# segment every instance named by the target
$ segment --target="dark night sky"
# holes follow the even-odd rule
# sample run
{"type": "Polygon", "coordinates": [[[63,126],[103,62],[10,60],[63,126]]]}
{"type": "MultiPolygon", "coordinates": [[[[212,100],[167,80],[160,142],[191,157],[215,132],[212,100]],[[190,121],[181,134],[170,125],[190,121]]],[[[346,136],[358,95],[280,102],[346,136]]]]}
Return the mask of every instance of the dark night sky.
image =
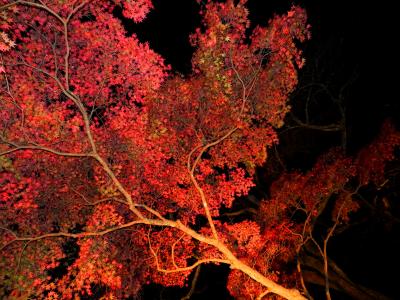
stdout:
{"type": "MultiPolygon", "coordinates": [[[[397,58],[394,44],[399,35],[395,33],[394,2],[349,0],[303,0],[294,2],[306,8],[312,28],[312,39],[304,47],[306,58],[310,62],[324,50],[327,54],[321,57],[325,72],[322,79],[329,80],[333,87],[342,85],[352,74],[356,74],[356,80],[350,86],[346,95],[347,124],[349,131],[349,149],[355,151],[370,141],[379,130],[380,125],[385,118],[393,117],[399,126],[400,109],[397,91],[399,77],[396,73],[397,58]]],[[[128,31],[136,33],[141,41],[148,41],[153,49],[162,55],[175,71],[184,74],[190,73],[192,51],[187,38],[200,24],[199,7],[195,0],[153,0],[155,8],[144,22],[138,25],[126,20],[125,24],[128,31]]],[[[387,273],[384,265],[392,264],[393,270],[400,267],[399,263],[394,263],[390,257],[398,257],[395,253],[400,247],[393,237],[377,236],[379,232],[367,228],[361,234],[374,236],[371,242],[354,239],[352,254],[360,257],[348,271],[360,281],[365,284],[389,294],[394,293],[395,279],[380,279],[379,273],[387,273]],[[369,261],[371,268],[366,270],[363,263],[375,255],[389,257],[383,261],[369,261]],[[391,245],[389,249],[373,247],[373,243],[381,243],[391,245]],[[371,276],[363,278],[364,273],[371,276]],[[366,256],[358,254],[364,251],[366,256]]],[[[283,13],[289,9],[294,1],[282,0],[249,0],[248,6],[252,24],[266,24],[268,19],[275,13],[283,13]]],[[[203,281],[212,277],[214,286],[206,285],[200,280],[199,286],[205,290],[198,299],[210,298],[229,299],[224,288],[224,273],[209,267],[209,272],[203,272],[203,281]]],[[[317,146],[321,148],[312,154],[316,156],[324,148],[334,146],[337,140],[329,138],[330,142],[317,140],[317,146]]],[[[145,299],[159,299],[159,290],[151,286],[145,290],[145,299]]],[[[176,290],[165,290],[164,299],[176,299],[172,296],[176,290]]],[[[346,264],[346,254],[341,253],[339,248],[337,259],[346,264]]]]}

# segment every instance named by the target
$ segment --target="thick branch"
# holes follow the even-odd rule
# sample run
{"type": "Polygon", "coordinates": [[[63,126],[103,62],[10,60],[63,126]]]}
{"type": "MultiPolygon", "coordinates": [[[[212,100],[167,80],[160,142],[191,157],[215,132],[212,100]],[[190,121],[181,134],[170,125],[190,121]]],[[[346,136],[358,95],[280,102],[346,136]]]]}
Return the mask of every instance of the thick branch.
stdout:
{"type": "MultiPolygon", "coordinates": [[[[215,247],[224,255],[226,259],[215,259],[201,260],[189,267],[182,268],[178,271],[188,271],[203,263],[210,262],[224,263],[229,264],[232,269],[237,269],[246,274],[254,280],[265,286],[271,293],[277,294],[287,299],[298,300],[307,300],[297,289],[288,289],[265,277],[265,276],[241,261],[221,242],[212,238],[207,237],[200,234],[186,226],[179,221],[147,219],[140,219],[142,220],[137,220],[98,232],[70,233],[61,232],[59,233],[51,233],[33,237],[17,237],[13,240],[2,247],[0,251],[12,243],[18,241],[36,241],[47,238],[67,237],[80,238],[94,236],[100,236],[126,228],[139,224],[144,224],[156,226],[164,226],[176,228],[180,230],[184,233],[199,241],[215,247]]],[[[164,270],[160,268],[160,271],[166,273],[179,272],[175,270],[164,270]]]]}
{"type": "MultiPolygon", "coordinates": [[[[61,90],[78,108],[83,119],[85,130],[91,149],[90,154],[82,154],[85,157],[89,156],[94,158],[102,167],[119,191],[126,199],[131,211],[135,214],[138,219],[127,223],[100,231],[93,232],[71,233],[64,232],[43,234],[35,237],[21,237],[10,231],[14,239],[2,247],[1,250],[14,242],[22,241],[27,243],[48,238],[55,238],[64,237],[79,238],[101,236],[136,225],[141,224],[156,226],[166,226],[176,228],[185,234],[203,243],[209,244],[217,249],[224,255],[225,259],[221,259],[213,258],[200,260],[191,266],[169,270],[161,269],[158,263],[157,256],[155,255],[158,270],[165,273],[169,273],[185,271],[189,271],[204,263],[214,262],[215,263],[225,263],[230,265],[232,269],[237,269],[243,272],[256,281],[263,285],[271,292],[288,299],[301,300],[305,299],[298,290],[286,288],[269,279],[259,272],[238,259],[228,248],[227,246],[218,240],[218,235],[214,225],[204,192],[195,178],[195,170],[201,159],[201,156],[210,148],[219,144],[233,134],[239,127],[237,125],[220,138],[213,142],[196,147],[189,156],[188,163],[188,169],[190,176],[192,182],[199,194],[209,223],[214,237],[204,236],[178,221],[168,220],[162,217],[160,213],[146,206],[141,206],[133,202],[131,195],[118,179],[104,158],[98,153],[95,141],[90,126],[90,119],[82,100],[70,90],[69,83],[70,78],[69,69],[69,59],[70,51],[68,37],[68,23],[71,18],[86,2],[76,7],[70,15],[65,19],[46,6],[38,3],[26,1],[16,1],[0,7],[1,11],[18,4],[34,7],[46,11],[62,23],[64,27],[64,35],[66,51],[64,56],[65,66],[65,82],[60,80],[57,76],[39,68],[25,63],[22,64],[54,79],[61,90]],[[147,210],[150,214],[155,215],[158,219],[151,219],[143,216],[137,207],[142,207],[147,210]],[[200,150],[192,166],[191,164],[191,155],[200,150]]],[[[245,107],[245,102],[248,96],[246,91],[247,87],[243,84],[243,95],[238,121],[240,119],[245,107]]],[[[51,151],[45,148],[30,147],[29,149],[40,150],[50,152],[57,155],[68,156],[80,156],[81,154],[75,154],[63,155],[65,152],[51,151]]],[[[250,91],[255,81],[254,80],[250,85],[250,91]]],[[[239,80],[241,80],[239,73],[238,75],[239,80]]]]}

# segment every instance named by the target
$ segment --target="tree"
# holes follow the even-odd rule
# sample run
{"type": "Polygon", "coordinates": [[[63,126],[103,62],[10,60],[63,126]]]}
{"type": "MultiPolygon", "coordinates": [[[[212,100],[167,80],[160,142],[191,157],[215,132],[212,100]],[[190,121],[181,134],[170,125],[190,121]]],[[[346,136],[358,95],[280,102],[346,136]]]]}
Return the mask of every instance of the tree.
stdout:
{"type": "Polygon", "coordinates": [[[390,181],[385,176],[385,164],[394,159],[394,150],[400,143],[400,135],[391,122],[387,121],[382,127],[380,135],[370,144],[353,157],[346,156],[340,148],[333,149],[319,158],[311,170],[307,172],[286,172],[271,185],[271,195],[269,199],[261,203],[258,213],[261,225],[271,234],[275,234],[273,228],[277,229],[276,236],[280,232],[280,236],[271,247],[288,249],[288,244],[293,243],[290,248],[298,258],[297,263],[297,268],[300,274],[305,276],[301,279],[305,291],[307,291],[304,281],[325,287],[326,298],[331,299],[330,288],[346,293],[353,299],[389,299],[383,295],[352,282],[340,268],[328,255],[328,244],[333,235],[347,230],[351,224],[351,220],[360,207],[371,206],[365,195],[376,195],[390,181]],[[299,236],[300,240],[293,241],[293,235],[299,236]],[[289,228],[286,233],[281,228],[289,228]],[[287,219],[288,214],[293,217],[287,219]]]}
{"type": "Polygon", "coordinates": [[[103,299],[125,298],[136,294],[147,282],[183,286],[192,270],[204,263],[227,264],[232,270],[227,284],[231,294],[237,298],[263,297],[269,294],[289,299],[304,299],[308,296],[300,273],[289,266],[307,242],[314,239],[312,227],[331,196],[337,199],[333,216],[336,221],[328,232],[322,253],[327,266],[326,244],[339,223],[354,206],[350,199],[360,187],[347,191],[349,178],[359,178],[362,186],[383,172],[383,162],[391,158],[393,147],[399,142],[396,132],[387,130],[389,141],[376,146],[388,144],[383,161],[375,160],[370,172],[357,168],[357,163],[334,152],[322,159],[313,172],[325,174],[324,181],[312,180],[313,175],[285,174],[272,190],[272,198],[262,203],[256,218],[231,222],[224,221],[221,210],[231,208],[236,197],[247,195],[252,186],[256,166],[261,165],[267,157],[266,148],[278,142],[276,130],[284,125],[284,119],[289,109],[288,96],[296,87],[298,69],[305,64],[297,45],[310,37],[305,10],[295,6],[285,15],[273,17],[267,27],[256,27],[250,34],[246,0],[219,2],[208,1],[202,8],[203,24],[190,38],[195,50],[192,74],[185,77],[175,75],[159,56],[134,36],[127,37],[123,27],[112,11],[120,5],[124,16],[139,23],[152,7],[151,0],[115,1],[85,1],[1,1],[1,44],[0,151],[1,259],[2,297],[33,296],[49,299],[68,299],[91,295],[100,287],[103,299]],[[288,215],[295,210],[303,211],[305,218],[295,222],[288,215]],[[78,257],[68,257],[66,247],[77,247],[78,257]],[[301,191],[310,191],[306,198],[301,191]]]}

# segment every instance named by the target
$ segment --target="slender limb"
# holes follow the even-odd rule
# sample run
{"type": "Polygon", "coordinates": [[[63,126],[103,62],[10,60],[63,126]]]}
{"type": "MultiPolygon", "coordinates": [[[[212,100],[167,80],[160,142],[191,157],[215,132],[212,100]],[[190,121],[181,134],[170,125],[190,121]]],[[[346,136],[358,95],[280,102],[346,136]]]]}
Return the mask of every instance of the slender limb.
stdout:
{"type": "MultiPolygon", "coordinates": [[[[206,216],[212,232],[215,239],[218,240],[218,236],[210,211],[204,192],[197,181],[194,174],[196,168],[200,161],[203,154],[210,148],[215,146],[219,144],[232,135],[240,127],[236,126],[220,138],[203,146],[199,145],[192,149],[188,156],[187,164],[187,168],[189,172],[190,178],[193,184],[197,190],[200,196],[205,212],[206,216]],[[191,159],[193,154],[200,149],[199,153],[195,159],[192,166],[191,163],[191,159]]],[[[238,120],[240,120],[244,112],[246,102],[249,95],[247,92],[247,87],[245,83],[234,65],[231,54],[231,64],[234,71],[242,87],[242,101],[241,108],[239,113],[238,120]]],[[[256,76],[254,76],[254,80],[251,81],[250,86],[250,90],[252,89],[256,80],[256,76]]]]}
{"type": "MultiPolygon", "coordinates": [[[[307,297],[307,298],[312,300],[313,299],[309,293],[307,287],[306,287],[303,275],[303,271],[301,265],[300,259],[298,258],[296,263],[296,267],[299,274],[300,279],[300,283],[303,289],[303,291],[307,297]]],[[[299,258],[300,247],[297,251],[297,255],[299,258]]]]}
{"type": "Polygon", "coordinates": [[[175,241],[171,248],[171,254],[172,262],[175,268],[180,268],[176,265],[175,260],[175,248],[177,244],[185,235],[184,233],[180,238],[175,241]]]}
{"type": "Polygon", "coordinates": [[[292,119],[301,127],[302,127],[310,129],[324,131],[329,132],[333,132],[340,131],[345,130],[340,122],[337,125],[336,123],[325,125],[317,125],[306,123],[303,122],[296,117],[292,114],[291,115],[292,119]]]}
{"type": "Polygon", "coordinates": [[[345,204],[347,204],[345,200],[342,204],[336,217],[334,225],[331,227],[323,243],[323,255],[324,265],[325,285],[325,292],[327,300],[331,300],[330,290],[329,283],[329,267],[328,269],[329,264],[329,260],[327,252],[327,247],[329,240],[333,234],[339,222],[340,217],[345,204]]]}
{"type": "MultiPolygon", "coordinates": [[[[206,150],[220,143],[226,139],[234,132],[239,128],[235,127],[223,136],[217,140],[208,144],[201,148],[200,152],[197,156],[193,164],[190,169],[190,160],[188,160],[188,169],[191,181],[197,190],[200,196],[205,212],[206,216],[212,232],[215,239],[218,240],[218,236],[210,211],[204,192],[196,179],[194,173],[196,167],[200,161],[201,157],[206,150]]],[[[194,151],[193,149],[188,157],[190,158],[194,151]]],[[[198,146],[194,149],[199,148],[198,146]]]]}
{"type": "Polygon", "coordinates": [[[115,197],[108,197],[92,202],[87,199],[83,194],[78,191],[74,189],[71,189],[71,190],[85,201],[87,206],[95,206],[102,203],[106,202],[111,201],[117,202],[122,204],[127,205],[127,203],[115,197]]]}
{"type": "Polygon", "coordinates": [[[187,294],[183,297],[182,296],[181,300],[189,300],[191,298],[195,291],[201,269],[201,265],[199,265],[196,269],[194,276],[191,283],[191,287],[187,294]]]}
{"type": "Polygon", "coordinates": [[[266,295],[270,293],[270,292],[271,291],[267,290],[263,292],[257,296],[256,300],[262,300],[266,295]]]}
{"type": "MultiPolygon", "coordinates": [[[[5,80],[6,86],[6,92],[9,96],[14,105],[21,111],[21,129],[24,125],[24,110],[17,102],[11,90],[10,83],[6,71],[3,75],[5,80]]],[[[1,57],[1,64],[3,67],[4,69],[4,62],[2,54],[1,57]]]]}
{"type": "Polygon", "coordinates": [[[151,214],[155,216],[161,220],[162,221],[167,221],[167,219],[163,217],[160,213],[155,210],[151,208],[146,205],[142,204],[134,204],[135,207],[139,207],[143,208],[151,214]]]}
{"type": "MultiPolygon", "coordinates": [[[[220,138],[203,146],[199,145],[192,149],[188,156],[187,164],[187,168],[189,172],[190,178],[192,182],[199,194],[205,211],[206,217],[211,228],[212,233],[215,239],[218,240],[218,236],[210,211],[207,200],[204,193],[203,189],[201,188],[194,175],[195,169],[199,163],[203,154],[210,148],[215,146],[219,144],[232,135],[236,131],[239,129],[239,126],[235,126],[224,135],[220,138]],[[194,153],[200,149],[199,153],[195,159],[192,166],[191,163],[191,159],[194,153]]],[[[241,107],[239,112],[238,121],[240,120],[244,112],[245,105],[249,95],[247,86],[240,75],[233,62],[232,55],[230,55],[232,69],[234,70],[235,74],[241,85],[242,89],[242,99],[241,107]]],[[[251,91],[257,79],[257,76],[255,75],[249,84],[251,91]]],[[[261,67],[261,62],[259,67],[255,74],[258,74],[261,67]]]]}
{"type": "Polygon", "coordinates": [[[91,156],[95,159],[95,160],[99,162],[103,169],[108,175],[111,179],[116,187],[120,191],[127,201],[129,205],[131,211],[140,219],[144,219],[144,217],[140,211],[136,208],[136,204],[133,200],[130,193],[126,190],[122,184],[118,179],[107,163],[105,161],[99,154],[96,153],[91,156]]]}
{"type": "Polygon", "coordinates": [[[70,13],[66,19],[62,21],[64,29],[64,39],[65,43],[66,51],[64,58],[65,68],[65,86],[68,91],[69,89],[69,66],[70,48],[68,36],[68,26],[69,22],[74,14],[82,8],[88,3],[88,1],[84,1],[79,5],[70,13]]]}
{"type": "Polygon", "coordinates": [[[25,242],[19,255],[17,262],[16,271],[18,271],[20,267],[23,254],[23,253],[27,247],[28,245],[31,241],[26,241],[28,242],[25,242]]]}
{"type": "Polygon", "coordinates": [[[64,19],[54,11],[52,9],[45,5],[33,2],[27,1],[17,1],[4,5],[0,7],[0,11],[1,11],[5,10],[14,6],[21,5],[38,8],[47,12],[51,15],[57,19],[62,23],[64,23],[64,19]]]}
{"type": "Polygon", "coordinates": [[[224,213],[220,216],[235,217],[246,213],[250,213],[254,215],[255,215],[259,212],[256,209],[252,208],[246,208],[233,212],[224,213]]]}
{"type": "Polygon", "coordinates": [[[27,145],[25,146],[17,146],[11,149],[1,152],[0,151],[0,156],[6,155],[17,151],[28,150],[35,150],[47,152],[57,155],[61,156],[70,157],[88,157],[92,156],[88,153],[76,153],[62,152],[43,146],[33,146],[27,145]]]}
{"type": "Polygon", "coordinates": [[[16,233],[9,229],[5,227],[1,226],[0,225],[0,229],[5,231],[9,233],[15,237],[13,238],[17,238],[17,237],[16,233]]]}
{"type": "Polygon", "coordinates": [[[155,251],[152,247],[151,243],[150,238],[148,239],[149,243],[149,248],[154,257],[156,265],[158,271],[166,274],[173,273],[188,271],[190,271],[202,264],[207,263],[221,263],[230,264],[230,260],[218,259],[212,259],[214,258],[206,259],[202,259],[197,261],[193,264],[189,266],[185,267],[177,267],[176,264],[174,269],[165,269],[161,267],[158,258],[158,251],[155,251]]]}

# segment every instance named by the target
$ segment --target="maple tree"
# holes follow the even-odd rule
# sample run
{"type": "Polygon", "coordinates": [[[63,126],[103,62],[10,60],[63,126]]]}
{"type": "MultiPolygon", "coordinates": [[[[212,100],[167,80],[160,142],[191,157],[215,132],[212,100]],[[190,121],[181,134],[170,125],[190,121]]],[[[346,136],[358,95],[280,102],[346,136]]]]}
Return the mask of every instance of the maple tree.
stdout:
{"type": "MultiPolygon", "coordinates": [[[[327,269],[327,242],[340,222],[346,222],[349,212],[358,209],[354,197],[360,188],[372,182],[378,186],[382,184],[384,163],[392,158],[394,147],[399,144],[399,136],[390,124],[386,125],[382,138],[354,159],[343,156],[339,151],[333,151],[323,157],[309,173],[284,174],[271,188],[271,199],[263,200],[254,219],[226,223],[221,216],[221,209],[230,209],[236,197],[247,195],[254,185],[253,176],[257,166],[263,164],[267,156],[267,148],[278,142],[276,130],[284,125],[284,119],[289,110],[288,97],[297,85],[297,71],[305,63],[298,45],[310,37],[305,10],[296,6],[282,16],[275,15],[265,27],[258,26],[250,34],[246,0],[219,2],[208,1],[202,8],[203,24],[190,38],[195,51],[192,61],[192,74],[184,77],[175,75],[159,56],[134,35],[127,37],[121,21],[112,13],[116,6],[122,7],[123,16],[139,23],[153,6],[150,0],[122,1],[2,1],[0,7],[2,18],[0,25],[1,76],[0,113],[0,182],[1,278],[5,285],[2,296],[21,297],[31,295],[47,299],[68,299],[93,295],[95,286],[105,287],[103,299],[126,298],[137,293],[146,282],[183,286],[194,269],[204,263],[225,264],[231,267],[228,283],[230,293],[239,299],[259,298],[276,295],[289,299],[306,299],[308,295],[301,274],[301,262],[294,268],[283,267],[294,261],[308,241],[314,241],[313,226],[329,200],[335,196],[332,227],[328,230],[322,249],[316,241],[327,269]],[[67,241],[78,247],[78,256],[65,265],[67,241]],[[295,221],[288,217],[294,211],[302,211],[303,219],[295,221]]],[[[329,275],[325,270],[327,298],[329,296],[329,275]]]]}

